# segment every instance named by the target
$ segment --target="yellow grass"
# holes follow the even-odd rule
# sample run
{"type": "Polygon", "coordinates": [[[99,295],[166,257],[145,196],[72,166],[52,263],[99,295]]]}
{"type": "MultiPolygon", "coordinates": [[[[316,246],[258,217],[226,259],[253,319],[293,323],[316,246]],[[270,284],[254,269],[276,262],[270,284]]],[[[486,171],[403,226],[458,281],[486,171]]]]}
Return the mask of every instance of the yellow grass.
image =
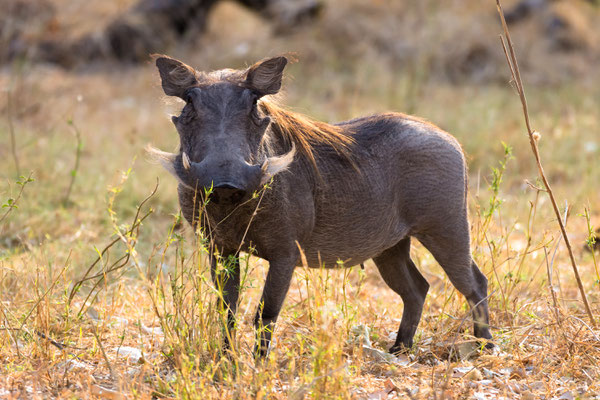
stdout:
{"type": "MultiPolygon", "coordinates": [[[[153,65],[135,67],[103,66],[70,72],[43,65],[14,64],[0,72],[0,111],[0,204],[17,197],[20,189],[10,146],[9,117],[14,127],[21,176],[33,172],[34,181],[26,184],[15,208],[0,209],[0,230],[0,398],[152,398],[491,398],[592,398],[600,396],[600,331],[590,328],[547,195],[532,188],[539,185],[517,97],[508,85],[494,2],[373,2],[330,0],[322,19],[287,36],[273,38],[268,23],[229,2],[217,7],[207,33],[194,44],[175,47],[170,53],[199,68],[243,67],[267,55],[294,51],[300,60],[287,70],[285,103],[318,119],[337,121],[377,111],[394,110],[416,113],[456,135],[468,154],[470,169],[470,201],[474,257],[490,281],[490,314],[497,351],[479,351],[473,339],[468,307],[428,252],[415,242],[411,256],[431,287],[411,354],[390,360],[384,353],[391,345],[402,314],[401,299],[385,286],[373,264],[337,271],[298,269],[277,326],[271,357],[264,363],[255,363],[251,353],[254,340],[252,323],[266,272],[267,262],[250,256],[240,262],[247,275],[239,309],[234,356],[220,358],[223,320],[217,305],[218,292],[210,280],[202,244],[185,225],[179,223],[174,179],[146,160],[142,149],[149,142],[166,149],[176,149],[179,140],[167,116],[181,107],[176,101],[163,97],[153,65]],[[461,62],[477,46],[491,51],[483,76],[462,75],[461,62]],[[76,157],[76,136],[70,121],[80,130],[84,144],[69,203],[62,205],[76,157]],[[117,238],[90,274],[100,276],[85,283],[68,304],[69,293],[103,249],[117,238]],[[140,208],[140,217],[153,212],[128,235],[139,204],[153,191],[158,176],[160,183],[156,194],[140,208]],[[103,276],[103,270],[128,253],[127,265],[103,276]],[[10,116],[6,106],[9,92],[12,104],[10,116]],[[502,141],[512,148],[512,156],[506,153],[502,141]],[[86,303],[88,292],[102,279],[86,303]]],[[[512,30],[521,62],[534,127],[542,134],[540,150],[561,207],[568,204],[568,228],[592,311],[600,323],[600,280],[596,258],[583,249],[589,233],[584,212],[589,207],[591,223],[599,226],[600,99],[596,90],[600,83],[595,52],[567,54],[550,52],[538,25],[529,22],[512,30]]],[[[61,29],[84,32],[132,3],[126,0],[96,7],[75,1],[55,0],[68,6],[59,17],[61,29]]],[[[588,10],[590,20],[599,16],[588,10]]]]}

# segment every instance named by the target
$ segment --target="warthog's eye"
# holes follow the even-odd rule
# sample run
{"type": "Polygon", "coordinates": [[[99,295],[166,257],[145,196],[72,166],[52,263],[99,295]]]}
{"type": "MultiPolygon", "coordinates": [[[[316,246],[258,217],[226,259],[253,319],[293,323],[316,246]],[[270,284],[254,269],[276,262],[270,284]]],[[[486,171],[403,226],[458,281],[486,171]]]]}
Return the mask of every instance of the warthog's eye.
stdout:
{"type": "Polygon", "coordinates": [[[181,112],[181,114],[177,119],[180,123],[185,124],[187,124],[196,119],[197,115],[192,104],[188,102],[184,107],[181,112]]]}
{"type": "Polygon", "coordinates": [[[252,120],[256,125],[260,125],[262,119],[261,118],[259,114],[258,107],[258,97],[254,96],[252,104],[250,111],[250,116],[252,120]]]}
{"type": "Polygon", "coordinates": [[[189,88],[191,89],[186,90],[184,94],[185,96],[185,100],[187,104],[193,104],[195,98],[197,98],[199,93],[198,89],[194,88],[189,88]]]}
{"type": "Polygon", "coordinates": [[[185,92],[185,99],[186,103],[181,112],[181,116],[177,117],[177,121],[183,124],[186,124],[197,118],[197,113],[195,109],[196,105],[194,104],[198,102],[198,89],[190,89],[185,92]]]}

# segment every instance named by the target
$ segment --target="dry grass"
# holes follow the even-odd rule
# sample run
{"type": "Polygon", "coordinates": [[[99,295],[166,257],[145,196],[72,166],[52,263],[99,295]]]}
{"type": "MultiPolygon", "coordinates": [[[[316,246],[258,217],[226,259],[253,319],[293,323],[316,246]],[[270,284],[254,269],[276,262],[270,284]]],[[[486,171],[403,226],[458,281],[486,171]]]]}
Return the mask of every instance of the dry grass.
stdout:
{"type": "MultiPolygon", "coordinates": [[[[470,158],[470,199],[474,257],[490,281],[491,322],[498,352],[480,352],[474,344],[468,307],[428,252],[416,243],[411,254],[431,286],[412,353],[394,360],[382,353],[391,345],[402,313],[400,298],[384,285],[373,264],[341,271],[298,270],[278,324],[272,355],[265,364],[254,363],[252,322],[266,272],[266,262],[249,256],[240,263],[247,273],[240,308],[235,353],[230,359],[219,357],[223,320],[217,306],[218,293],[208,276],[203,243],[179,223],[174,181],[144,159],[142,149],[149,141],[167,149],[176,147],[177,137],[165,113],[177,111],[179,105],[163,101],[154,68],[100,68],[70,73],[47,66],[16,65],[0,73],[0,87],[11,91],[11,118],[21,174],[32,171],[35,181],[19,186],[13,157],[6,96],[0,97],[1,204],[13,197],[18,208],[3,207],[0,219],[0,398],[36,397],[299,398],[592,398],[600,396],[600,332],[590,328],[547,195],[536,190],[536,165],[531,159],[517,99],[505,84],[508,74],[497,35],[500,31],[493,2],[401,2],[330,1],[325,16],[312,27],[283,38],[273,38],[264,22],[230,3],[218,7],[207,34],[193,46],[174,49],[172,53],[200,68],[240,67],[271,54],[296,51],[300,61],[289,68],[286,104],[328,122],[388,109],[413,112],[438,124],[459,138],[470,158]],[[457,66],[476,43],[488,53],[481,75],[474,76],[457,66]],[[69,303],[70,291],[98,257],[90,274],[99,276],[84,283],[69,303]],[[159,191],[140,208],[138,218],[154,211],[136,228],[136,208],[152,191],[159,175],[159,191]],[[67,204],[63,204],[78,156],[79,163],[67,204]],[[83,142],[80,151],[69,121],[77,125],[83,142]]],[[[528,88],[529,111],[541,135],[540,150],[560,206],[569,203],[568,228],[593,314],[600,317],[600,281],[597,258],[583,246],[600,221],[597,160],[600,152],[598,77],[593,51],[549,64],[564,55],[549,52],[531,24],[512,31],[528,88]],[[584,58],[590,66],[584,77],[564,71],[584,58]]],[[[83,2],[72,2],[60,18],[79,31],[85,26],[70,15],[109,15],[128,3],[124,1],[83,12],[83,2]]]]}

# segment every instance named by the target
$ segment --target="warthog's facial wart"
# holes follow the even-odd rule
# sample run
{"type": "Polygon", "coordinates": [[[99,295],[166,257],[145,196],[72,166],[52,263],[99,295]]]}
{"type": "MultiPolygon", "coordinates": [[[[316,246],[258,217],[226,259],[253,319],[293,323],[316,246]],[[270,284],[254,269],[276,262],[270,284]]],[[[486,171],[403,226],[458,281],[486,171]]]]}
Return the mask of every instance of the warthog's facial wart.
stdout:
{"type": "MultiPolygon", "coordinates": [[[[148,145],[146,151],[152,160],[159,163],[184,186],[192,191],[202,187],[215,187],[222,184],[233,186],[230,182],[220,182],[216,184],[212,180],[210,184],[203,185],[203,182],[207,182],[211,179],[208,177],[202,177],[203,173],[201,163],[192,163],[186,153],[182,152],[180,156],[174,153],[165,152],[148,145]]],[[[250,166],[255,173],[260,171],[260,177],[259,186],[266,184],[273,177],[277,174],[287,169],[294,159],[296,152],[295,145],[290,151],[280,156],[275,156],[267,158],[260,166],[256,165],[250,166]]]]}

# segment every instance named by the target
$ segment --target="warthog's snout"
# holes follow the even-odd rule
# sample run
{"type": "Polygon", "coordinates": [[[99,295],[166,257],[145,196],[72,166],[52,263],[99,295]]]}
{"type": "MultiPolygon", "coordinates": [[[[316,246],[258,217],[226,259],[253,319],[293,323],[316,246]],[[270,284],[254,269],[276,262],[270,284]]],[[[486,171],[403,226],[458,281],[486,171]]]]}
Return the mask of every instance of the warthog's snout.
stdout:
{"type": "Polygon", "coordinates": [[[210,157],[200,162],[192,162],[186,153],[175,154],[164,152],[150,147],[146,149],[151,156],[162,164],[164,168],[177,178],[182,185],[192,190],[212,189],[211,201],[217,203],[228,204],[240,202],[259,189],[278,173],[286,169],[293,160],[296,152],[295,146],[292,146],[291,150],[280,156],[267,157],[262,163],[253,165],[243,161],[237,162],[231,161],[227,163],[217,162],[210,157]]]}
{"type": "Polygon", "coordinates": [[[189,188],[206,190],[207,189],[211,190],[210,200],[218,204],[227,204],[236,203],[244,200],[247,196],[260,188],[263,175],[262,165],[252,165],[242,160],[223,160],[217,157],[209,157],[197,163],[189,160],[190,159],[183,153],[176,159],[175,163],[181,161],[180,168],[175,168],[181,182],[189,188]]]}
{"type": "Polygon", "coordinates": [[[211,198],[215,203],[220,204],[232,204],[237,203],[243,200],[246,196],[247,192],[246,190],[227,183],[223,184],[220,184],[213,187],[213,192],[211,198]]]}

